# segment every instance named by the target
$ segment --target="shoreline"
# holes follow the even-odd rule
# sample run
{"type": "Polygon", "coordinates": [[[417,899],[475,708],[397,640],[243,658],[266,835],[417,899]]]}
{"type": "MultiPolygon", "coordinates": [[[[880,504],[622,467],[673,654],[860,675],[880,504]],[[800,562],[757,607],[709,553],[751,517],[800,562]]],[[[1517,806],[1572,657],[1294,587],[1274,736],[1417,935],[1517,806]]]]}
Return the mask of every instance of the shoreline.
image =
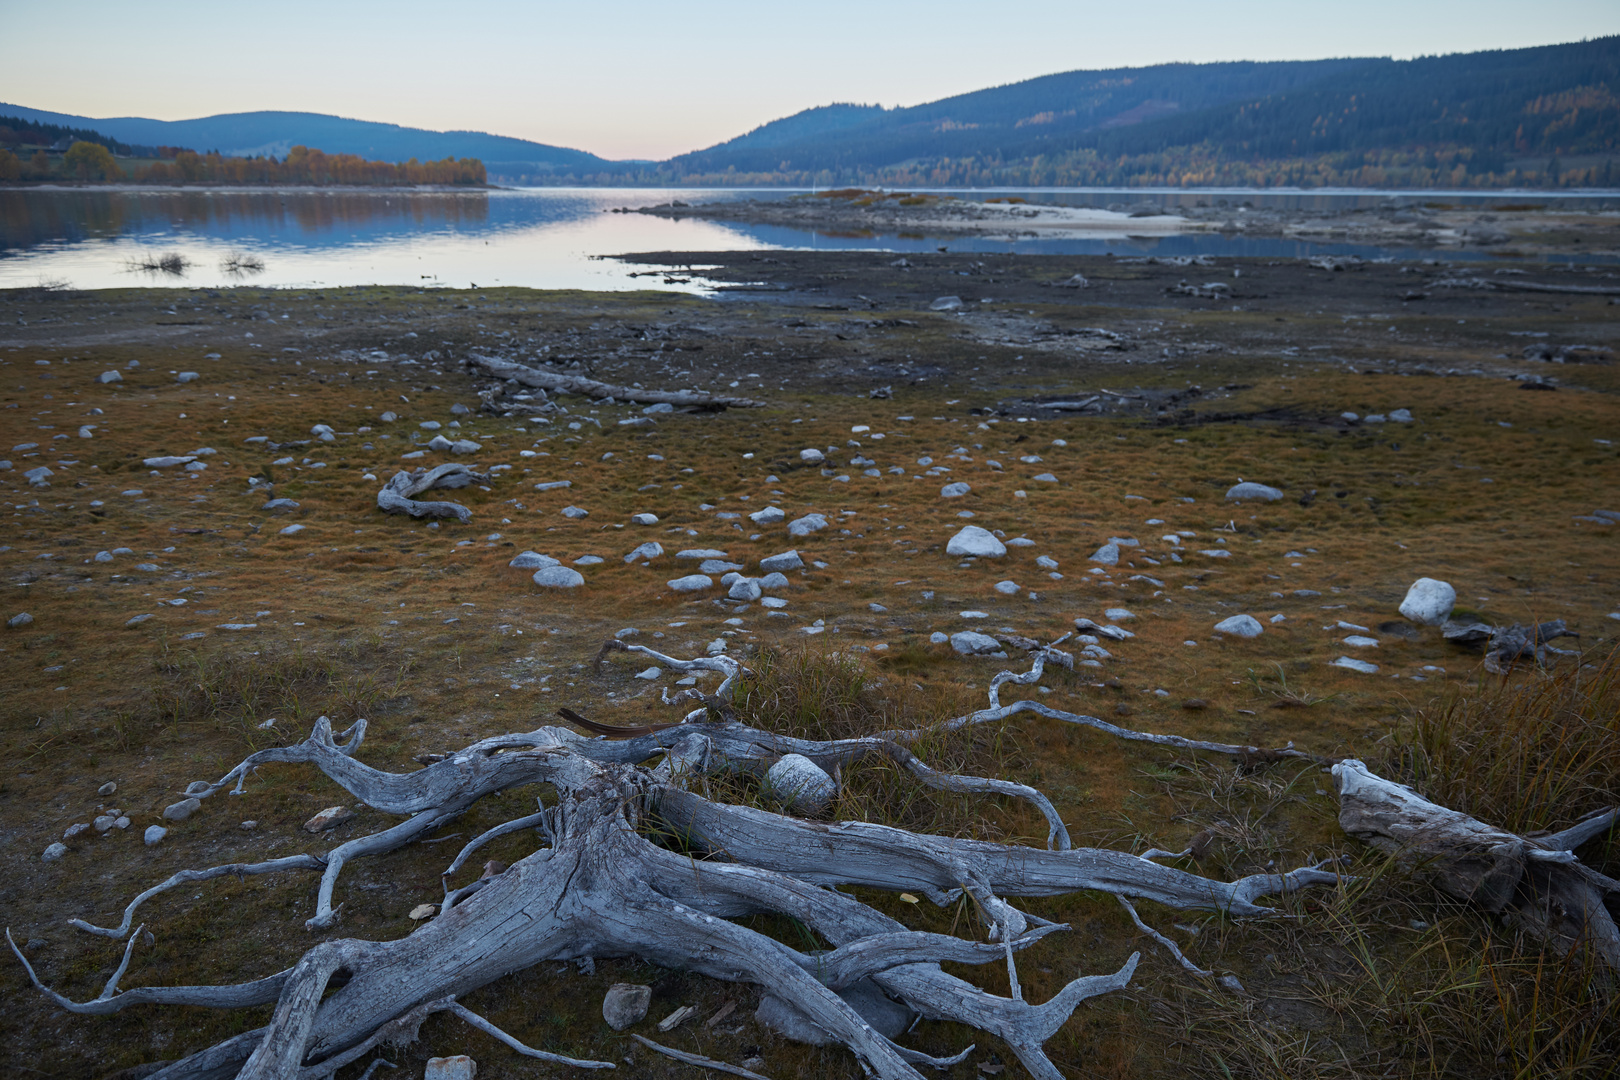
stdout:
{"type": "Polygon", "coordinates": [[[16,190],[82,193],[86,192],[133,193],[162,193],[215,192],[325,194],[344,192],[365,193],[465,193],[476,194],[514,189],[498,185],[240,185],[216,183],[182,184],[154,184],[85,182],[79,183],[14,181],[0,186],[0,192],[16,190]]]}

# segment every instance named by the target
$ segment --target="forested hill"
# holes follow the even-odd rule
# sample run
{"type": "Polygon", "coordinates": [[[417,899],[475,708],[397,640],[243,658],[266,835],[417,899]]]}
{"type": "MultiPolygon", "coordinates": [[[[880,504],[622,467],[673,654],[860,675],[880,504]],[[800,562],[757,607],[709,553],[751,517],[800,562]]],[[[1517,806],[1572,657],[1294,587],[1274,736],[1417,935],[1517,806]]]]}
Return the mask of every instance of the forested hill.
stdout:
{"type": "Polygon", "coordinates": [[[1620,36],[1579,43],[1414,59],[1355,59],[1294,63],[1170,65],[1055,75],[903,109],[810,110],[715,147],[673,159],[664,166],[673,178],[922,184],[1345,183],[1494,186],[1510,183],[1620,184],[1620,96],[1620,36]]]}
{"type": "Polygon", "coordinates": [[[348,154],[375,161],[399,163],[412,159],[478,158],[494,173],[582,175],[615,168],[615,164],[587,152],[479,132],[457,131],[442,132],[312,113],[271,111],[225,114],[189,120],[167,121],[131,117],[92,119],[0,103],[0,114],[44,123],[92,129],[114,139],[136,144],[218,150],[228,156],[285,156],[294,145],[318,146],[329,154],[348,154]]]}

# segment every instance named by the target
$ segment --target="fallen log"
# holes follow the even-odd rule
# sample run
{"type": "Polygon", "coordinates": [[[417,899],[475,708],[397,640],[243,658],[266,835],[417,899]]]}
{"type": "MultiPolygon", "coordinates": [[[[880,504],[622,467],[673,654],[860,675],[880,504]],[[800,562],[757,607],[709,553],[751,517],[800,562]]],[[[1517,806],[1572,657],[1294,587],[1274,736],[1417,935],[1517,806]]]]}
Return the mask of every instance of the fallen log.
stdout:
{"type": "Polygon", "coordinates": [[[459,463],[446,463],[425,471],[420,469],[413,473],[400,471],[386,483],[377,496],[378,507],[385,512],[404,514],[417,518],[429,517],[442,518],[454,517],[464,524],[470,520],[471,511],[466,507],[454,502],[416,501],[413,496],[434,488],[454,489],[467,486],[475,482],[487,482],[488,476],[459,463]]]}
{"type": "Polygon", "coordinates": [[[1561,951],[1587,946],[1612,970],[1620,971],[1620,882],[1588,868],[1574,854],[1574,849],[1614,828],[1620,820],[1620,808],[1597,812],[1568,829],[1542,836],[1523,836],[1501,830],[1426,799],[1406,787],[1376,775],[1357,759],[1346,759],[1333,766],[1341,803],[1339,822],[1346,833],[1396,857],[1401,864],[1448,895],[1474,904],[1561,951]]]}
{"type": "Polygon", "coordinates": [[[1620,286],[1609,285],[1591,286],[1548,284],[1508,279],[1489,279],[1477,277],[1461,277],[1436,280],[1432,287],[1441,288],[1470,289],[1494,291],[1513,291],[1581,295],[1620,296],[1620,286]]]}
{"type": "Polygon", "coordinates": [[[692,390],[671,391],[643,389],[604,382],[582,376],[553,372],[479,354],[469,354],[464,361],[468,366],[495,377],[514,380],[522,385],[555,393],[568,393],[597,398],[608,398],[645,404],[668,404],[673,406],[712,409],[731,407],[762,407],[765,402],[747,398],[713,394],[692,390]]]}

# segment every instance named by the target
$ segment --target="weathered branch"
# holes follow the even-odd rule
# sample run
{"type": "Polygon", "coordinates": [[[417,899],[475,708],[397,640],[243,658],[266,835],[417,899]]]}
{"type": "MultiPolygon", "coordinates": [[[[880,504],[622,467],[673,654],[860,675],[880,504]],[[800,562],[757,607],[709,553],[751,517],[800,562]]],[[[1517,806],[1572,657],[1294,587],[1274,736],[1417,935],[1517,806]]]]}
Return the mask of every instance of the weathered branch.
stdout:
{"type": "Polygon", "coordinates": [[[377,502],[379,509],[389,513],[402,513],[416,518],[429,517],[455,518],[464,524],[470,520],[471,511],[458,503],[448,502],[417,501],[414,496],[434,488],[454,489],[467,486],[475,481],[488,482],[489,476],[475,472],[467,466],[459,463],[445,463],[426,471],[418,470],[414,473],[397,472],[378,493],[377,502]]]}
{"type": "Polygon", "coordinates": [[[515,380],[522,385],[555,393],[568,393],[597,398],[605,398],[649,404],[667,403],[674,406],[713,409],[729,407],[761,407],[764,402],[746,398],[711,394],[694,390],[672,391],[650,390],[607,383],[581,376],[553,372],[479,354],[469,354],[465,361],[467,365],[499,378],[515,380]]]}

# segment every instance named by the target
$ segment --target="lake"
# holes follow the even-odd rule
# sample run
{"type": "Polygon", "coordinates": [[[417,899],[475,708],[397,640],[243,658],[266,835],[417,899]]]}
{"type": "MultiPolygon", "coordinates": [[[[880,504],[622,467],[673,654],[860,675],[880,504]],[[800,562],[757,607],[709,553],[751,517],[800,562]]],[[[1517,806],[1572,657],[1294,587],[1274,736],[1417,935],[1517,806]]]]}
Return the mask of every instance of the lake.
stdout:
{"type": "MultiPolygon", "coordinates": [[[[791,197],[790,190],[557,188],[454,192],[364,190],[78,189],[23,188],[0,191],[0,288],[64,285],[82,289],[139,286],[207,286],[326,287],[381,284],[445,287],[511,286],[612,290],[653,287],[708,292],[701,275],[680,281],[612,256],[627,252],[744,250],[766,248],[934,250],[934,239],[914,236],[832,236],[801,230],[606,212],[664,202],[791,197]],[[154,267],[168,255],[168,270],[154,267]]],[[[1001,189],[964,196],[1019,195],[1031,202],[1078,206],[1153,203],[1170,209],[1199,202],[1337,209],[1376,205],[1392,199],[1488,205],[1527,200],[1596,209],[1620,206],[1613,193],[1325,192],[1225,190],[1001,189]]],[[[952,238],[952,251],[998,253],[1214,255],[1288,257],[1328,254],[1420,258],[1442,253],[1338,243],[1198,234],[1153,239],[1109,237],[1009,241],[952,238]]],[[[1484,253],[1447,250],[1446,259],[1482,258],[1484,253]]]]}

